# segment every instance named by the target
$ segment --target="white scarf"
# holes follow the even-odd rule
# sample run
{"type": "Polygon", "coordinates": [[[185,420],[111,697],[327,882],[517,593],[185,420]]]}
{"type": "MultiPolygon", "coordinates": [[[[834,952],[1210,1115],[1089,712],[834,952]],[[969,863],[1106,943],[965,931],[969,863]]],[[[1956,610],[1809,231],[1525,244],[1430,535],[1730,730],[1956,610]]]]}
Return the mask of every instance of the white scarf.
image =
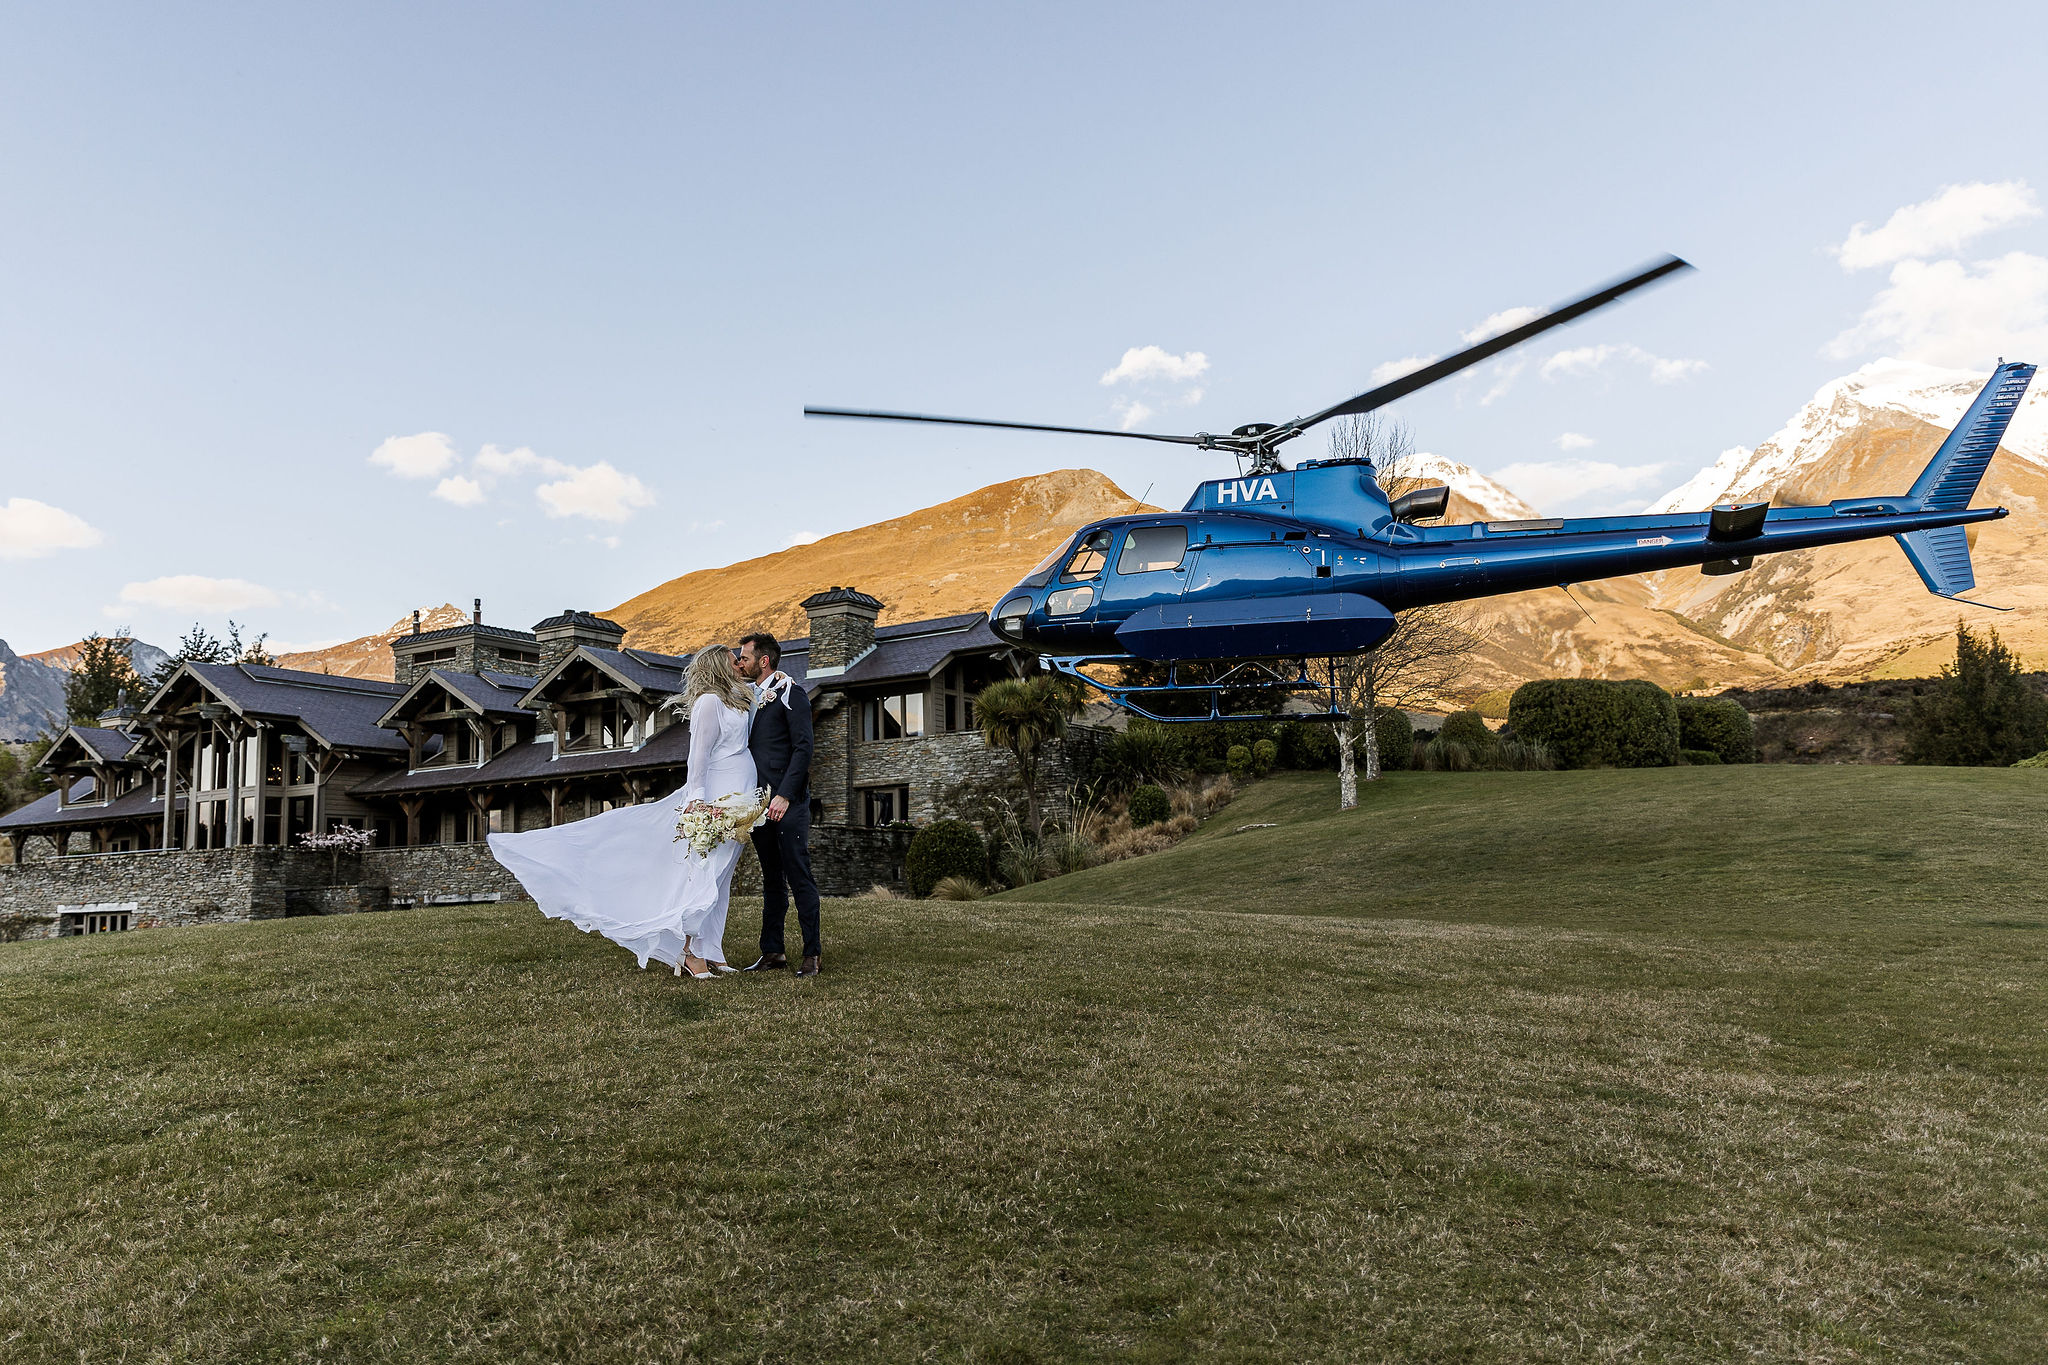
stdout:
{"type": "Polygon", "coordinates": [[[788,709],[793,709],[791,698],[791,691],[794,686],[794,679],[778,669],[762,682],[754,685],[758,697],[765,703],[771,701],[778,700],[788,709]]]}

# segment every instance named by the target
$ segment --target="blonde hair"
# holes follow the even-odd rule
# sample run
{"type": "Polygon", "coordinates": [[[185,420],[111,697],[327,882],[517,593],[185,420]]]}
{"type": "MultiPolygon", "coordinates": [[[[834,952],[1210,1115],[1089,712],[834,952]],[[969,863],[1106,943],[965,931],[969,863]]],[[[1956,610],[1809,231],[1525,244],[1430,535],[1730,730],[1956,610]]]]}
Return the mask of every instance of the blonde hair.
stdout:
{"type": "Polygon", "coordinates": [[[686,712],[693,708],[698,698],[706,694],[713,695],[730,708],[745,712],[753,709],[757,700],[756,695],[739,675],[729,646],[713,645],[696,652],[687,668],[682,708],[686,712]]]}

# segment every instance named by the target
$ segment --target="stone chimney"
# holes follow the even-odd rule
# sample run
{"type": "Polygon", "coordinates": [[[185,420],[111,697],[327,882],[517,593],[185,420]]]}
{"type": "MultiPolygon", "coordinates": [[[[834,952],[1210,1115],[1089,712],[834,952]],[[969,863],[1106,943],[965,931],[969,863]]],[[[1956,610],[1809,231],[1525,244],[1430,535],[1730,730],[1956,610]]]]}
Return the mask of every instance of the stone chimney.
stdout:
{"type": "Polygon", "coordinates": [[[490,671],[530,677],[538,670],[541,652],[534,634],[481,623],[481,599],[474,599],[471,620],[431,631],[423,631],[419,611],[414,610],[411,633],[401,633],[391,640],[395,680],[408,687],[429,671],[480,673],[490,671]]]}
{"type": "Polygon", "coordinates": [[[850,587],[834,587],[806,598],[801,604],[810,622],[810,648],[806,663],[806,680],[839,676],[875,649],[875,624],[883,603],[850,587]]]}
{"type": "Polygon", "coordinates": [[[622,648],[626,630],[615,622],[588,612],[565,609],[561,613],[538,623],[532,628],[541,650],[540,672],[546,673],[581,646],[615,650],[622,648]]]}

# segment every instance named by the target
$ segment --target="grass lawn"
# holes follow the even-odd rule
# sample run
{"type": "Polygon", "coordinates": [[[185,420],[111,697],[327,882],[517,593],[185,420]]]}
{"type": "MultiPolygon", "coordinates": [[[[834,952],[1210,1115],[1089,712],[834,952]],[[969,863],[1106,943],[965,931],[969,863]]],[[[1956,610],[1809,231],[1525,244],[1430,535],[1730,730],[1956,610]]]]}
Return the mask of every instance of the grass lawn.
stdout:
{"type": "Polygon", "coordinates": [[[826,1360],[2038,1360],[2048,1353],[2048,912],[2040,869],[2048,774],[1904,769],[1714,768],[1632,773],[1397,775],[1340,817],[1329,775],[1262,783],[1176,850],[974,903],[831,902],[825,978],[696,982],[636,971],[622,952],[516,905],[0,944],[0,995],[9,1032],[0,1102],[0,1360],[826,1360]]]}

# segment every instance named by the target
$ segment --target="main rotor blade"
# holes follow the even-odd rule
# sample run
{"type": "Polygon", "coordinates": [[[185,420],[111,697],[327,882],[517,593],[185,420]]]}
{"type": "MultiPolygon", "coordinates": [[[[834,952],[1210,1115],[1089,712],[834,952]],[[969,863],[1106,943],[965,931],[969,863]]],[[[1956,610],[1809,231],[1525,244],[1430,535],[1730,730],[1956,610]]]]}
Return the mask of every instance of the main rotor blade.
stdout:
{"type": "Polygon", "coordinates": [[[1668,255],[1658,263],[1627,278],[1612,283],[1565,304],[1529,322],[1432,363],[1290,425],[1297,431],[1335,417],[1365,413],[1437,382],[1556,327],[1569,323],[1673,273],[1693,269],[1686,261],[1668,255]]]}
{"type": "Polygon", "coordinates": [[[955,425],[1074,434],[1085,434],[1201,446],[1206,438],[1199,436],[1166,435],[1137,432],[964,418],[886,411],[856,410],[806,406],[804,416],[863,419],[955,425]]]}

